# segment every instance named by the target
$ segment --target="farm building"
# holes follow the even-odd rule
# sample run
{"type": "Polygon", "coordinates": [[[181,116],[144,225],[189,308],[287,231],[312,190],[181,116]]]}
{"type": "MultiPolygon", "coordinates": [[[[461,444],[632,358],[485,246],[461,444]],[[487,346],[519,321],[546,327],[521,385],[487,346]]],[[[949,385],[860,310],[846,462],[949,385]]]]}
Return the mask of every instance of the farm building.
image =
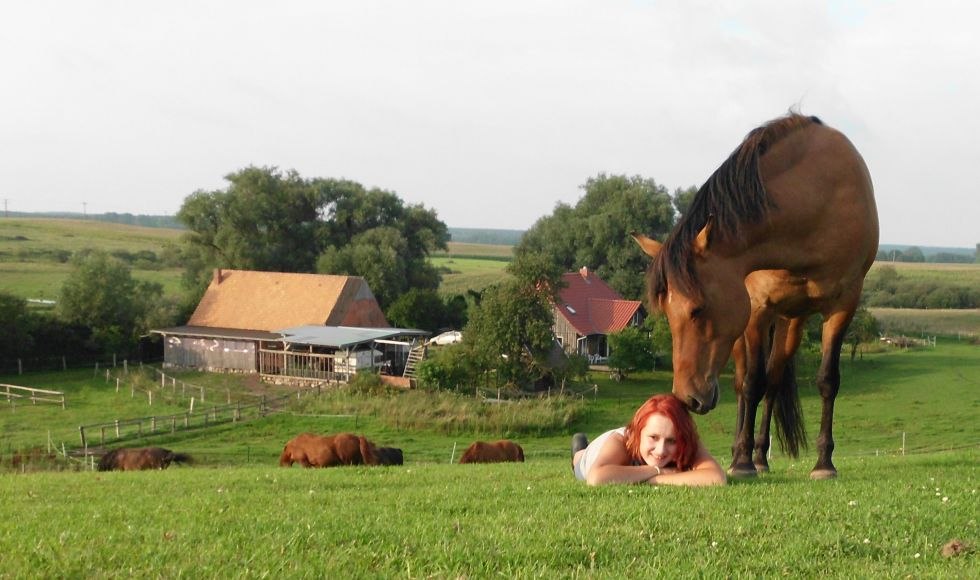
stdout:
{"type": "Polygon", "coordinates": [[[345,381],[353,374],[366,369],[377,370],[393,375],[401,373],[413,345],[429,334],[420,330],[391,328],[366,282],[362,277],[217,269],[208,288],[187,324],[183,326],[154,330],[164,341],[164,366],[191,368],[213,371],[257,373],[263,380],[286,383],[345,381]]]}
{"type": "Polygon", "coordinates": [[[622,330],[629,326],[639,326],[646,316],[641,302],[625,300],[612,288],[584,266],[577,272],[566,273],[561,277],[566,286],[559,292],[559,302],[554,306],[555,316],[554,334],[566,353],[587,356],[591,364],[601,364],[609,357],[608,335],[622,330]]]}

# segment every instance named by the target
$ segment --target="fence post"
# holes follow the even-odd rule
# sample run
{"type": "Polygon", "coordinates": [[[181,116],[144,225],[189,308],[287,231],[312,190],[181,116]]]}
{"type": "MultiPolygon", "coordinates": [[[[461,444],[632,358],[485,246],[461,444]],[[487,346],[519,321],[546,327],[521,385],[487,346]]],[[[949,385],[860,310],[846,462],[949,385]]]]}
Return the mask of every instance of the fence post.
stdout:
{"type": "Polygon", "coordinates": [[[22,375],[23,374],[22,365],[22,361],[19,357],[18,360],[18,375],[22,375]]]}
{"type": "Polygon", "coordinates": [[[64,355],[60,358],[62,358],[62,361],[63,371],[67,371],[66,358],[64,355]]]}
{"type": "Polygon", "coordinates": [[[113,353],[113,368],[116,368],[117,364],[117,357],[116,353],[113,353]]]}
{"type": "Polygon", "coordinates": [[[119,420],[115,419],[114,421],[116,438],[119,438],[120,436],[119,424],[119,420]]]}
{"type": "Polygon", "coordinates": [[[93,377],[97,376],[98,374],[98,361],[95,362],[95,367],[93,377]]]}
{"type": "Polygon", "coordinates": [[[156,429],[156,417],[152,415],[151,420],[151,433],[155,433],[156,429]]]}
{"type": "Polygon", "coordinates": [[[116,393],[120,392],[119,391],[120,383],[120,380],[118,376],[116,379],[116,393]]]}
{"type": "Polygon", "coordinates": [[[104,446],[105,442],[105,427],[104,425],[100,427],[100,446],[104,446]]]}
{"type": "Polygon", "coordinates": [[[79,426],[80,436],[82,446],[85,447],[87,446],[86,443],[85,429],[84,426],[79,426]]]}
{"type": "Polygon", "coordinates": [[[128,375],[128,359],[124,359],[123,363],[124,373],[128,375]]]}

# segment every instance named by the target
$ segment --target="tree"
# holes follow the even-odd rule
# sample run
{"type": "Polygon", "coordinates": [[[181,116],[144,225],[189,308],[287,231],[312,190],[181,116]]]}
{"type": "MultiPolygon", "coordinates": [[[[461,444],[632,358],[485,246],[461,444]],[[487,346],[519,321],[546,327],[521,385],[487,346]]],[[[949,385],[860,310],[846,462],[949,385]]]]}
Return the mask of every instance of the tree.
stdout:
{"type": "Polygon", "coordinates": [[[872,314],[864,307],[860,307],[856,312],[849,326],[844,339],[846,343],[850,345],[850,357],[853,362],[857,349],[860,344],[878,340],[880,333],[880,327],[878,322],[872,314]]]}
{"type": "Polygon", "coordinates": [[[521,385],[537,379],[533,370],[547,367],[546,360],[554,342],[552,329],[554,322],[552,306],[547,291],[530,286],[523,286],[515,281],[509,281],[485,290],[479,306],[475,307],[463,332],[464,344],[471,345],[470,353],[478,367],[486,371],[496,370],[498,377],[507,384],[521,385]]]}
{"type": "Polygon", "coordinates": [[[679,219],[686,213],[698,191],[697,187],[692,185],[685,189],[677,188],[674,192],[672,199],[673,204],[679,219]]]}
{"type": "Polygon", "coordinates": [[[0,333],[0,360],[17,358],[30,352],[33,344],[32,325],[32,318],[25,300],[5,292],[0,292],[0,317],[3,329],[0,333]]]}
{"type": "Polygon", "coordinates": [[[538,265],[549,262],[561,272],[572,271],[587,266],[626,298],[636,299],[642,296],[644,285],[643,278],[649,259],[629,237],[634,230],[662,238],[673,226],[674,211],[668,191],[652,179],[600,174],[583,184],[585,194],[574,207],[564,204],[557,205],[552,215],[541,218],[529,229],[516,247],[512,271],[531,273],[534,265],[525,265],[530,260],[536,260],[538,265]]]}
{"type": "Polygon", "coordinates": [[[182,254],[187,268],[186,283],[200,289],[215,267],[288,272],[315,272],[364,276],[384,307],[408,288],[437,288],[440,280],[438,271],[426,261],[430,252],[445,248],[449,238],[448,229],[435,213],[421,205],[406,205],[393,193],[378,189],[367,190],[354,181],[320,178],[304,179],[295,171],[282,172],[276,167],[250,167],[226,176],[229,185],[225,190],[196,192],[187,198],[177,216],[189,229],[182,254]]]}
{"type": "Polygon", "coordinates": [[[444,302],[437,292],[433,290],[415,288],[410,290],[398,297],[386,311],[386,316],[389,323],[396,327],[405,328],[416,328],[435,333],[447,329],[461,329],[465,323],[467,306],[464,298],[458,295],[444,302]]]}
{"type": "Polygon", "coordinates": [[[656,313],[646,318],[644,322],[644,326],[649,332],[652,349],[651,350],[654,356],[654,362],[662,362],[661,366],[668,368],[672,365],[672,336],[666,316],[660,313],[656,313]]]}
{"type": "Polygon", "coordinates": [[[113,258],[102,252],[92,252],[75,260],[74,269],[63,284],[58,307],[60,315],[67,323],[88,326],[92,331],[90,341],[107,353],[120,352],[127,353],[133,349],[139,336],[147,330],[148,321],[163,292],[161,284],[133,280],[128,267],[118,259],[113,258]]]}
{"type": "Polygon", "coordinates": [[[627,327],[621,331],[608,336],[610,351],[608,366],[616,371],[617,378],[625,378],[628,373],[653,369],[655,360],[651,347],[651,340],[647,334],[636,327],[627,327]]]}

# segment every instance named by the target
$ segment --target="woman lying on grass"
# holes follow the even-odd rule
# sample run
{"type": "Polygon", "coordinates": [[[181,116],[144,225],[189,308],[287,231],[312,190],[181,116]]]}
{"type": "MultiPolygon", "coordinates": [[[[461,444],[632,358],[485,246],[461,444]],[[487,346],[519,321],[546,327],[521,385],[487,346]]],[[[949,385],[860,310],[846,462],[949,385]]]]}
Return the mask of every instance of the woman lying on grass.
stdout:
{"type": "Polygon", "coordinates": [[[572,447],[573,457],[572,466],[576,478],[592,485],[612,483],[648,483],[654,485],[687,485],[691,486],[722,485],[726,483],[726,476],[720,465],[708,452],[698,437],[695,424],[685,406],[671,394],[651,396],[636,412],[628,426],[605,432],[589,444],[585,434],[577,433],[573,438],[572,447]]]}

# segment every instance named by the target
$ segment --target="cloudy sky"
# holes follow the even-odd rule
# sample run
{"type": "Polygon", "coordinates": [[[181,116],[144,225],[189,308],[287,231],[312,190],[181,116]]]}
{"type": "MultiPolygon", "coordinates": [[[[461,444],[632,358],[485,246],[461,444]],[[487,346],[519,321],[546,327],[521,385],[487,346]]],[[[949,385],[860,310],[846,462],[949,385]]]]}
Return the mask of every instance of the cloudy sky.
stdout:
{"type": "Polygon", "coordinates": [[[192,191],[225,188],[224,175],[249,165],[296,169],[302,176],[346,178],[395,192],[405,201],[433,208],[450,227],[526,229],[560,202],[573,204],[582,196],[581,184],[598,173],[643,175],[670,189],[701,184],[752,128],[795,107],[845,132],[863,153],[875,182],[883,243],[969,247],[980,241],[980,113],[980,4],[973,1],[618,1],[278,1],[57,1],[4,2],[0,12],[0,196],[10,211],[70,211],[174,214],[192,191]]]}

